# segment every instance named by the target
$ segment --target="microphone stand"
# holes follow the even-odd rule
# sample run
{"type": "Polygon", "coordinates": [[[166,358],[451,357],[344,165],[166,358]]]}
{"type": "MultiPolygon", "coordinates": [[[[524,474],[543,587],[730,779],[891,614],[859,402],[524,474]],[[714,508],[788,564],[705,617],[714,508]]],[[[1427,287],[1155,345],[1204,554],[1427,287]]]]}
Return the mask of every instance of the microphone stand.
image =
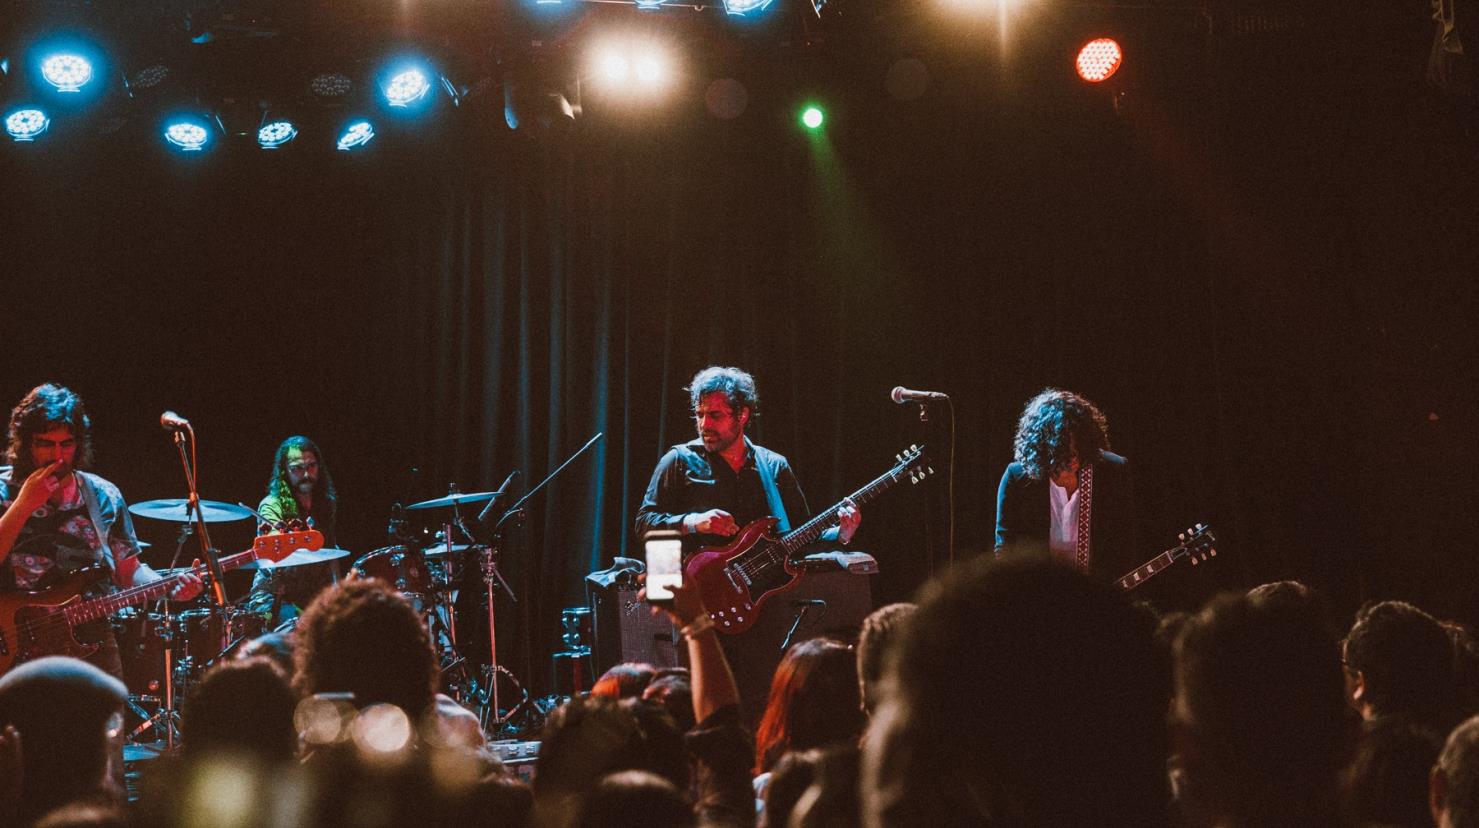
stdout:
{"type": "MultiPolygon", "coordinates": [[[[501,588],[515,604],[519,600],[497,567],[497,558],[500,552],[505,524],[512,519],[524,517],[523,505],[539,492],[568,466],[605,435],[599,431],[585,444],[505,512],[495,525],[492,542],[483,552],[482,572],[486,590],[490,652],[490,664],[485,668],[488,676],[489,706],[479,718],[486,721],[490,711],[492,723],[501,728],[517,707],[506,716],[501,715],[497,675],[505,670],[498,665],[496,637],[495,600],[495,587],[501,588]]],[[[478,515],[478,521],[483,521],[515,476],[511,473],[495,496],[478,515]]]]}
{"type": "MultiPolygon", "coordinates": [[[[209,538],[207,525],[200,507],[200,500],[196,484],[195,464],[191,461],[194,454],[195,436],[192,428],[187,423],[184,429],[173,429],[173,439],[178,452],[189,491],[187,515],[193,515],[196,526],[195,530],[199,539],[203,556],[207,562],[210,576],[212,597],[217,607],[225,608],[226,600],[224,590],[224,579],[218,556],[209,538]],[[189,432],[192,449],[187,455],[185,431],[189,432]]],[[[224,647],[228,642],[223,638],[219,646],[224,647]]]]}

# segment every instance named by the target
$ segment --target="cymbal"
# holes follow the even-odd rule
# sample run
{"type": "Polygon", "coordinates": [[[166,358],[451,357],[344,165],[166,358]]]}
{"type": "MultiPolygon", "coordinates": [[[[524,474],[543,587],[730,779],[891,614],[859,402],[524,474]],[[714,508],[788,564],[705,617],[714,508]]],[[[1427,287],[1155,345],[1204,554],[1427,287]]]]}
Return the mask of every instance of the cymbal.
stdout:
{"type": "MultiPolygon", "coordinates": [[[[136,516],[180,523],[193,522],[194,518],[187,515],[188,500],[183,499],[160,499],[135,503],[129,507],[129,511],[136,516]]],[[[246,519],[252,517],[252,511],[242,506],[218,501],[200,500],[200,508],[205,522],[227,522],[246,519]]]]}
{"type": "Polygon", "coordinates": [[[440,508],[463,504],[482,503],[492,499],[497,496],[497,492],[485,492],[481,493],[461,493],[451,494],[443,497],[416,503],[405,507],[408,510],[418,510],[440,508]]]}
{"type": "Polygon", "coordinates": [[[458,543],[451,544],[450,552],[446,543],[435,543],[424,548],[422,554],[427,558],[435,558],[461,554],[474,546],[470,544],[458,543]]]}
{"type": "Polygon", "coordinates": [[[314,550],[300,549],[282,560],[275,563],[261,559],[249,562],[239,567],[244,570],[267,569],[278,569],[286,567],[301,566],[326,562],[350,556],[351,552],[347,549],[327,547],[314,550]]]}

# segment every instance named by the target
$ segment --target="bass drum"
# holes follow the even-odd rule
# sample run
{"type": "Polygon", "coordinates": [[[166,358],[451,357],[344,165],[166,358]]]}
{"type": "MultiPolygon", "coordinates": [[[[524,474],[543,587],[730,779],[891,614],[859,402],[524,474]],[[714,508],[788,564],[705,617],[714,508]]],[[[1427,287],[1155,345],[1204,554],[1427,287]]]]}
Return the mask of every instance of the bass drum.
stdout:
{"type": "Polygon", "coordinates": [[[410,599],[419,613],[430,605],[434,594],[433,578],[426,561],[421,552],[411,547],[401,546],[391,546],[374,550],[356,560],[351,568],[351,577],[380,579],[410,599]]]}

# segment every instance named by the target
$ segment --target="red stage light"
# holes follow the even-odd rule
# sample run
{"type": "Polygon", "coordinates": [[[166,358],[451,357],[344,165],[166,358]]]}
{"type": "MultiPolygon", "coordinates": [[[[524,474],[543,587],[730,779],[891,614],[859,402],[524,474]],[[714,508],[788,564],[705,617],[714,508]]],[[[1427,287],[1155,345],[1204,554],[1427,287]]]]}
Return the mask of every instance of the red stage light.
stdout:
{"type": "Polygon", "coordinates": [[[1122,63],[1123,55],[1120,45],[1113,38],[1097,38],[1085,44],[1078,53],[1075,64],[1079,77],[1088,82],[1095,83],[1101,82],[1114,75],[1122,63]]]}

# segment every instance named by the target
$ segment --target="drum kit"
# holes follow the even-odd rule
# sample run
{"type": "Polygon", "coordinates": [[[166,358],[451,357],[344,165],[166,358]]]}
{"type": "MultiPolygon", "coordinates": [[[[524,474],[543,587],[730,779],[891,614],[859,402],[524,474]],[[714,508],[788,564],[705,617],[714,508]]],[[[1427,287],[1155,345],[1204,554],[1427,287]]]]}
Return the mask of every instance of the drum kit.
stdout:
{"type": "MultiPolygon", "coordinates": [[[[515,598],[498,570],[496,547],[477,543],[464,520],[463,507],[492,503],[503,492],[457,493],[404,506],[404,512],[447,513],[437,532],[410,533],[400,506],[390,528],[392,544],[353,559],[348,578],[379,578],[404,595],[426,622],[439,658],[445,691],[479,714],[485,727],[503,724],[515,711],[503,712],[498,705],[498,675],[502,675],[528,697],[514,675],[497,665],[493,605],[495,587],[515,598]],[[472,586],[474,572],[480,575],[488,595],[489,663],[476,673],[458,651],[457,598],[464,585],[472,586]]],[[[127,608],[114,616],[113,622],[120,649],[131,711],[141,720],[129,735],[131,741],[162,740],[172,745],[178,734],[177,697],[194,686],[209,667],[231,656],[243,644],[269,631],[269,614],[250,607],[261,605],[250,594],[232,602],[173,612],[163,599],[153,608],[127,608]]],[[[177,564],[197,521],[212,523],[233,522],[261,516],[244,505],[200,499],[198,518],[184,499],[163,499],[135,503],[128,508],[134,516],[181,525],[173,563],[177,564]]],[[[313,550],[301,549],[279,561],[254,561],[241,567],[248,570],[293,568],[326,564],[353,555],[348,549],[326,547],[313,550]]],[[[294,616],[270,631],[288,632],[297,622],[294,616]]],[[[160,573],[168,578],[176,569],[166,568],[160,573]]]]}

